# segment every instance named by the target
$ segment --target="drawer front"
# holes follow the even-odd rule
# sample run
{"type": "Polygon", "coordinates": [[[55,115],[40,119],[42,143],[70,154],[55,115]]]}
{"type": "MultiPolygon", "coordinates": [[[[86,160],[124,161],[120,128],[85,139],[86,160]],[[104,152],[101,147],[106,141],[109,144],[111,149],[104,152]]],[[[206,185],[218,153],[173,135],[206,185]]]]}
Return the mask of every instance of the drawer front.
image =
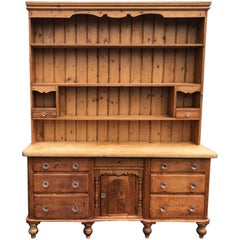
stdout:
{"type": "Polygon", "coordinates": [[[159,175],[157,174],[152,174],[151,177],[151,192],[154,193],[165,193],[163,192],[170,193],[204,193],[205,191],[205,175],[201,174],[190,175],[170,174],[159,175]]]}
{"type": "Polygon", "coordinates": [[[32,111],[32,116],[33,120],[35,118],[39,119],[40,118],[46,119],[49,118],[56,118],[57,115],[56,110],[55,108],[33,108],[32,111]]]}
{"type": "Polygon", "coordinates": [[[107,158],[109,159],[103,158],[97,158],[95,162],[95,167],[143,167],[143,161],[142,159],[138,159],[132,158],[134,159],[117,158],[107,158]]]}
{"type": "Polygon", "coordinates": [[[199,218],[204,217],[204,196],[202,195],[187,195],[189,196],[183,195],[151,195],[150,200],[150,218],[199,218]]]}
{"type": "Polygon", "coordinates": [[[152,159],[151,164],[151,172],[158,172],[162,173],[167,172],[186,172],[190,173],[201,172],[205,172],[208,170],[209,166],[209,159],[152,159]]]}
{"type": "Polygon", "coordinates": [[[49,172],[53,171],[55,172],[62,171],[60,172],[67,171],[77,171],[75,172],[82,171],[89,171],[90,163],[89,165],[89,160],[85,158],[50,158],[45,157],[41,158],[30,158],[32,165],[33,171],[38,172],[44,171],[45,172],[49,172]]]}
{"type": "Polygon", "coordinates": [[[176,118],[179,119],[199,119],[200,117],[200,109],[176,109],[176,118]]]}
{"type": "Polygon", "coordinates": [[[88,173],[65,174],[46,173],[41,173],[37,174],[34,174],[34,192],[57,192],[61,193],[66,192],[78,192],[87,193],[88,191],[88,173]]]}
{"type": "Polygon", "coordinates": [[[87,218],[89,214],[88,215],[89,209],[89,204],[88,195],[86,194],[77,194],[72,195],[34,195],[34,203],[32,211],[33,211],[32,214],[34,218],[47,219],[72,219],[87,218]]]}

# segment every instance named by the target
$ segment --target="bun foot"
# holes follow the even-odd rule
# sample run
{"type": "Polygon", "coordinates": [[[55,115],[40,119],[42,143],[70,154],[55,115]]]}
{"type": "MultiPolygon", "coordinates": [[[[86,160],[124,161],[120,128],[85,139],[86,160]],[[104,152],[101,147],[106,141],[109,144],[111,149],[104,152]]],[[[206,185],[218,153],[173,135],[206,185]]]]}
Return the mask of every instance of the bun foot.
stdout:
{"type": "Polygon", "coordinates": [[[152,231],[151,227],[153,223],[154,224],[156,223],[154,222],[146,222],[142,221],[142,223],[144,226],[143,231],[145,235],[145,238],[149,238],[150,235],[152,231]]]}
{"type": "Polygon", "coordinates": [[[37,233],[38,233],[38,230],[37,225],[41,222],[32,222],[28,221],[29,226],[30,226],[28,231],[31,236],[32,240],[33,239],[35,238],[37,233]]]}
{"type": "Polygon", "coordinates": [[[85,227],[83,231],[87,239],[89,239],[93,231],[92,228],[92,226],[94,222],[85,222],[87,223],[82,223],[85,227]]]}
{"type": "Polygon", "coordinates": [[[197,222],[198,227],[197,228],[196,230],[199,236],[199,238],[203,238],[204,236],[207,232],[206,227],[209,223],[210,221],[209,220],[205,222],[197,222]]]}

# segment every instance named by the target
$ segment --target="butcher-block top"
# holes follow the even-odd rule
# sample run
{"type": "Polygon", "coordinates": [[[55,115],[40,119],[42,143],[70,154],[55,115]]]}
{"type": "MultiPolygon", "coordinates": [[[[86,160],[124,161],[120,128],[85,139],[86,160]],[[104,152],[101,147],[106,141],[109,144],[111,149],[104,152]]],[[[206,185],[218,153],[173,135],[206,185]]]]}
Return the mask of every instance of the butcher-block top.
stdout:
{"type": "Polygon", "coordinates": [[[29,145],[23,152],[23,156],[34,157],[129,157],[135,157],[168,158],[217,158],[217,153],[209,149],[202,145],[198,145],[191,143],[186,142],[176,143],[156,143],[134,142],[128,143],[90,142],[37,142],[29,145]]]}

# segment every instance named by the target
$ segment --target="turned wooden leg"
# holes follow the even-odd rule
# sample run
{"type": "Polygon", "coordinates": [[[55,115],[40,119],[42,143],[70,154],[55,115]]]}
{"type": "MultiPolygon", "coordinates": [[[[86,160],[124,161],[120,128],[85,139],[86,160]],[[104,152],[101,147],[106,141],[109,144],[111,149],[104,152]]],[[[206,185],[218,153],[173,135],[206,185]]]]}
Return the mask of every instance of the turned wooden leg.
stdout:
{"type": "Polygon", "coordinates": [[[156,223],[154,222],[146,222],[142,221],[142,223],[144,226],[143,231],[145,235],[145,238],[149,238],[150,235],[152,231],[151,227],[153,223],[154,224],[156,223]]]}
{"type": "Polygon", "coordinates": [[[196,230],[199,235],[200,239],[201,237],[202,239],[207,232],[206,227],[209,223],[209,220],[205,222],[197,222],[198,227],[197,228],[196,230]]]}
{"type": "Polygon", "coordinates": [[[82,223],[85,227],[83,231],[86,236],[86,238],[90,238],[91,233],[92,235],[93,229],[92,231],[92,226],[94,222],[84,222],[86,223],[82,223]]]}
{"type": "Polygon", "coordinates": [[[35,222],[27,221],[29,225],[30,226],[28,231],[31,236],[31,238],[35,238],[37,233],[38,233],[38,230],[37,225],[41,222],[35,222]]]}

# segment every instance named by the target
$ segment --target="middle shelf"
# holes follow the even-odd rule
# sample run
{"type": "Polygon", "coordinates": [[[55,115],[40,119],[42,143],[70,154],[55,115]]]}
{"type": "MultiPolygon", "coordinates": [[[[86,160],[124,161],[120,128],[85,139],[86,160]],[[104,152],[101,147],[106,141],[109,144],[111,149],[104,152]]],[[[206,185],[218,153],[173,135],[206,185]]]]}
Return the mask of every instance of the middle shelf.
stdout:
{"type": "Polygon", "coordinates": [[[144,84],[119,86],[115,85],[99,85],[101,86],[93,85],[64,85],[34,84],[32,87],[32,119],[78,120],[168,120],[183,119],[196,120],[200,119],[201,91],[201,84],[190,84],[148,85],[144,84]]]}

